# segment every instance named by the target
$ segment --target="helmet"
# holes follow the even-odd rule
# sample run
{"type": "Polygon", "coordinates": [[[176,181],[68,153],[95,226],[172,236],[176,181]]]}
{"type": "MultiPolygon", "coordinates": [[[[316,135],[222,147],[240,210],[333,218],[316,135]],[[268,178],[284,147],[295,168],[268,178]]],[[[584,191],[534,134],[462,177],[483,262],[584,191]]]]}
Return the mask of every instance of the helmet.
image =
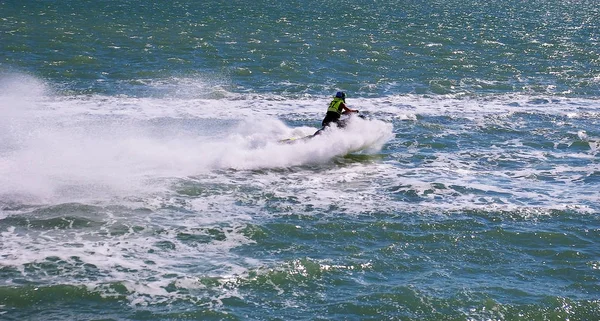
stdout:
{"type": "Polygon", "coordinates": [[[345,99],[346,95],[345,92],[338,91],[340,92],[337,92],[335,96],[336,98],[340,98],[345,99]]]}

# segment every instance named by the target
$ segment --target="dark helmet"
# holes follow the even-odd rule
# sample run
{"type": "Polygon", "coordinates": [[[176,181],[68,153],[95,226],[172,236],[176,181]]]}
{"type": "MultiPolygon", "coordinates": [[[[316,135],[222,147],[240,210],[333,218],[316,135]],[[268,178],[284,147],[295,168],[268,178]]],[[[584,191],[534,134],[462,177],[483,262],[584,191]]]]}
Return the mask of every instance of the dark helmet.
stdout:
{"type": "Polygon", "coordinates": [[[345,99],[346,95],[345,92],[338,91],[340,92],[337,92],[335,97],[338,98],[340,98],[345,99]]]}

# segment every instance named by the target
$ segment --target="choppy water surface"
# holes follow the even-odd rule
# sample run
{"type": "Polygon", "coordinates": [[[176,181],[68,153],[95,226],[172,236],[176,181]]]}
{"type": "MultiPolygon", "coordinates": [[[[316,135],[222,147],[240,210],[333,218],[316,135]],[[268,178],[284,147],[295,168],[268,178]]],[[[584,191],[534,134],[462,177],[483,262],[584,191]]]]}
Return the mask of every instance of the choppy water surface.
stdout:
{"type": "Polygon", "coordinates": [[[599,182],[600,115],[597,4],[593,1],[470,2],[344,2],[250,3],[32,2],[0,2],[0,320],[600,320],[599,182]],[[348,104],[366,116],[309,141],[280,145],[280,139],[309,135],[317,129],[332,94],[345,89],[348,104]]]}

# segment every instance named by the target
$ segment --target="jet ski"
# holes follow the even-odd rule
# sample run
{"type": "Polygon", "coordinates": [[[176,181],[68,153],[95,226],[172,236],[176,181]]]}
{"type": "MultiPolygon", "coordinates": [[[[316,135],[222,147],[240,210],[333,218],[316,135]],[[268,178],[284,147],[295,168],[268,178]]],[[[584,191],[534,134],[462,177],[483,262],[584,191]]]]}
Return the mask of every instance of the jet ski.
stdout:
{"type": "MultiPolygon", "coordinates": [[[[348,112],[343,113],[339,120],[334,124],[336,124],[338,128],[345,128],[351,119],[356,116],[357,117],[364,119],[367,117],[359,113],[359,111],[355,111],[357,112],[346,113],[348,112]]],[[[316,131],[312,136],[312,137],[320,135],[329,125],[327,125],[316,131]]]]}
{"type": "Polygon", "coordinates": [[[319,129],[313,134],[301,137],[294,137],[286,139],[280,140],[279,143],[289,144],[292,143],[309,140],[315,137],[320,135],[329,127],[333,125],[339,128],[345,128],[352,119],[354,117],[358,117],[366,120],[366,116],[358,112],[347,113],[343,113],[338,121],[330,124],[319,129]]]}

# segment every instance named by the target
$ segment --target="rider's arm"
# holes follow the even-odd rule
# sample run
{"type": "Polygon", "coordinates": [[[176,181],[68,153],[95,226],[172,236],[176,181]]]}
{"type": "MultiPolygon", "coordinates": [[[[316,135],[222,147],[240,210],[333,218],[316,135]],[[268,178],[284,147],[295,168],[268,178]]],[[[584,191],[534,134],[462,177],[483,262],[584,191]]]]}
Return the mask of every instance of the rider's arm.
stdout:
{"type": "Polygon", "coordinates": [[[345,112],[349,112],[350,113],[354,112],[358,112],[358,110],[348,108],[345,104],[342,104],[342,107],[345,112]]]}

